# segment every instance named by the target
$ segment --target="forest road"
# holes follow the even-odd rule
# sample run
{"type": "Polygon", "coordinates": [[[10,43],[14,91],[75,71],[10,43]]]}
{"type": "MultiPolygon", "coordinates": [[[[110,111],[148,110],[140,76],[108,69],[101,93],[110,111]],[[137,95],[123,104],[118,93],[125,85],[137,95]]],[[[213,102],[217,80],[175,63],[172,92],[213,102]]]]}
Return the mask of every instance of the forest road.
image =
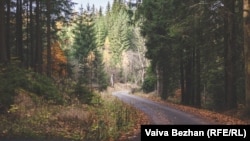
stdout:
{"type": "MultiPolygon", "coordinates": [[[[194,115],[179,110],[172,107],[169,107],[165,105],[137,96],[131,94],[130,95],[128,91],[117,91],[112,94],[124,102],[133,106],[145,113],[149,118],[151,123],[157,125],[157,124],[170,125],[207,125],[212,124],[212,123],[194,115]]],[[[138,135],[131,138],[130,141],[140,141],[140,135],[138,135]]]]}

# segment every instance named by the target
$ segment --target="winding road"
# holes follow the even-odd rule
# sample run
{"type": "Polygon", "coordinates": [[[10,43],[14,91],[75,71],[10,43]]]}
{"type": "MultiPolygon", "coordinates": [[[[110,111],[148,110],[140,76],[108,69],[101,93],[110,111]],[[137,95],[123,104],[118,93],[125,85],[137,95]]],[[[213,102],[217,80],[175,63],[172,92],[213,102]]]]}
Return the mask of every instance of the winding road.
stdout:
{"type": "MultiPolygon", "coordinates": [[[[213,124],[205,120],[200,117],[198,117],[189,113],[184,112],[173,108],[141,97],[130,94],[129,93],[128,91],[119,91],[117,92],[113,92],[114,97],[115,96],[124,102],[129,104],[144,112],[149,118],[151,122],[151,124],[172,125],[206,125],[213,124]]],[[[140,135],[138,135],[130,139],[130,141],[140,141],[140,135]]]]}
{"type": "Polygon", "coordinates": [[[171,108],[173,107],[168,107],[165,105],[146,99],[133,95],[129,94],[129,92],[127,91],[117,91],[119,92],[114,92],[113,95],[117,97],[121,100],[133,106],[142,111],[147,115],[148,115],[150,119],[152,124],[165,124],[178,125],[176,124],[186,125],[190,124],[192,125],[197,124],[195,125],[207,124],[211,124],[208,122],[201,118],[196,116],[189,113],[184,112],[177,109],[171,108]]]}

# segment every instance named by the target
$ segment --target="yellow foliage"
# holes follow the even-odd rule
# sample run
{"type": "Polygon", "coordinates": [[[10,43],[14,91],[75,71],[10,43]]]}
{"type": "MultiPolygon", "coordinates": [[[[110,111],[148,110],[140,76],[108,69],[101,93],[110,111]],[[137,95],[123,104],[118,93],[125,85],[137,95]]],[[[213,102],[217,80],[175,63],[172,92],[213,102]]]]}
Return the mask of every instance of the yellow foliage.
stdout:
{"type": "Polygon", "coordinates": [[[56,29],[60,30],[61,29],[63,28],[63,22],[59,21],[57,21],[55,25],[56,25],[56,29]]]}
{"type": "Polygon", "coordinates": [[[92,51],[88,54],[87,59],[87,61],[90,63],[94,61],[95,60],[95,56],[93,52],[92,51]]]}
{"type": "Polygon", "coordinates": [[[14,113],[20,108],[16,105],[15,104],[11,105],[10,110],[9,108],[8,113],[14,113]]]}
{"type": "MultiPolygon", "coordinates": [[[[65,55],[63,49],[62,51],[61,46],[59,42],[57,41],[56,41],[52,43],[51,48],[51,56],[52,72],[53,76],[58,77],[62,77],[67,75],[67,59],[65,55]]],[[[43,53],[44,57],[43,56],[44,60],[44,66],[42,67],[46,68],[47,62],[47,52],[45,49],[43,53]]]]}
{"type": "Polygon", "coordinates": [[[109,39],[110,38],[106,37],[104,45],[103,56],[103,62],[108,65],[111,61],[111,53],[109,47],[110,49],[110,44],[109,39]]]}

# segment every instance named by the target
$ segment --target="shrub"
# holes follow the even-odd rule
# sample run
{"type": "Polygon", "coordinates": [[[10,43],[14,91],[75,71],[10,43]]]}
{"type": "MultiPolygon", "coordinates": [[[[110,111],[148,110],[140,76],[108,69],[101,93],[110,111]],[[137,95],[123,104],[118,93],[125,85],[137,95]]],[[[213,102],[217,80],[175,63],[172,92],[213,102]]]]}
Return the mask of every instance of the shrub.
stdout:
{"type": "Polygon", "coordinates": [[[54,101],[52,102],[61,103],[63,102],[63,99],[55,85],[51,79],[45,76],[41,75],[37,73],[30,73],[32,74],[29,79],[30,86],[29,84],[26,88],[27,89],[32,92],[37,94],[38,96],[42,96],[44,99],[54,101]]]}
{"type": "Polygon", "coordinates": [[[2,68],[0,71],[0,108],[3,112],[4,111],[9,108],[9,106],[13,103],[13,99],[16,94],[16,90],[20,89],[20,88],[33,93],[44,98],[45,100],[49,100],[54,102],[56,103],[60,103],[63,101],[61,96],[55,85],[54,85],[52,80],[47,77],[40,74],[23,69],[17,67],[9,66],[8,67],[2,68]]]}
{"type": "Polygon", "coordinates": [[[89,88],[83,85],[84,84],[77,83],[75,87],[75,92],[74,90],[73,95],[77,97],[79,100],[81,102],[85,104],[91,104],[92,99],[94,95],[89,88]]]}
{"type": "Polygon", "coordinates": [[[25,74],[26,72],[18,68],[9,67],[7,68],[3,68],[0,72],[0,105],[1,109],[5,109],[10,107],[9,106],[13,103],[13,99],[16,94],[15,91],[18,88],[27,86],[29,83],[29,82],[25,76],[25,74]]]}

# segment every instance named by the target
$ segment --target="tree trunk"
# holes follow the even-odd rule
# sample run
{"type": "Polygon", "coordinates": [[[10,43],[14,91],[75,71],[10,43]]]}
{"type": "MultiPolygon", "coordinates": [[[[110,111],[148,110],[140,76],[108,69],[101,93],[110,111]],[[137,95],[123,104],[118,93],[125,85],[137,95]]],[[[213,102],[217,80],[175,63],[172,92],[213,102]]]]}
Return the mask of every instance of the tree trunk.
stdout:
{"type": "Polygon", "coordinates": [[[244,47],[245,65],[245,87],[246,105],[247,109],[250,110],[250,39],[249,41],[250,37],[250,0],[244,0],[243,16],[244,20],[243,24],[244,32],[244,47]]]}
{"type": "Polygon", "coordinates": [[[2,64],[6,64],[7,62],[7,56],[5,38],[5,10],[4,6],[5,4],[4,0],[0,0],[0,20],[1,18],[0,23],[0,63],[2,64]]]}
{"type": "Polygon", "coordinates": [[[187,104],[186,99],[187,99],[186,96],[185,80],[185,76],[184,63],[184,56],[183,49],[180,49],[180,78],[181,92],[181,103],[183,104],[187,104]]]}
{"type": "Polygon", "coordinates": [[[36,72],[42,73],[43,72],[42,67],[42,44],[41,40],[42,42],[41,36],[40,21],[41,23],[40,18],[40,1],[38,0],[36,0],[36,36],[35,34],[36,38],[36,48],[34,53],[35,55],[35,68],[36,72]]]}
{"type": "Polygon", "coordinates": [[[29,10],[30,14],[29,13],[30,18],[29,25],[30,31],[29,29],[30,33],[29,33],[30,35],[30,65],[35,71],[35,48],[34,43],[35,45],[34,40],[34,27],[33,12],[33,5],[32,7],[33,3],[33,0],[30,0],[29,8],[30,12],[29,10]]]}
{"type": "Polygon", "coordinates": [[[160,97],[162,97],[163,89],[162,90],[163,86],[163,71],[161,66],[159,66],[159,62],[156,67],[156,71],[157,81],[157,86],[156,91],[157,89],[157,95],[160,97]]]}
{"type": "Polygon", "coordinates": [[[225,11],[226,15],[224,20],[225,22],[224,40],[225,50],[225,89],[225,110],[232,109],[236,108],[237,106],[236,87],[234,83],[235,83],[235,74],[234,61],[235,61],[233,56],[235,55],[235,47],[236,43],[235,38],[236,40],[235,27],[235,0],[225,0],[225,7],[229,10],[225,11]]]}
{"type": "Polygon", "coordinates": [[[188,46],[185,54],[186,55],[185,57],[187,58],[185,62],[185,89],[186,87],[185,96],[186,94],[185,99],[185,103],[188,105],[192,105],[193,107],[194,97],[194,68],[194,47],[192,47],[188,46]]]}
{"type": "Polygon", "coordinates": [[[30,33],[29,25],[30,19],[29,6],[29,2],[27,2],[26,5],[26,39],[27,37],[26,42],[26,58],[25,63],[26,69],[29,69],[30,65],[31,57],[30,57],[31,55],[30,48],[31,50],[30,45],[30,35],[29,37],[30,33]]]}
{"type": "Polygon", "coordinates": [[[196,54],[195,69],[196,69],[195,74],[195,80],[196,78],[195,85],[196,83],[195,88],[195,101],[194,106],[200,108],[201,106],[201,85],[200,87],[201,83],[201,77],[200,62],[200,50],[198,46],[196,49],[196,54]]]}
{"type": "MultiPolygon", "coordinates": [[[[201,106],[201,72],[200,53],[201,48],[202,50],[202,45],[204,42],[203,32],[202,29],[204,28],[201,28],[203,24],[202,24],[205,15],[202,14],[200,19],[197,14],[195,14],[194,19],[194,33],[195,37],[194,48],[194,60],[196,60],[192,63],[194,63],[194,82],[195,86],[194,84],[194,106],[200,108],[201,106]]],[[[203,7],[202,9],[205,11],[205,10],[203,7]]]]}
{"type": "Polygon", "coordinates": [[[22,67],[24,62],[23,53],[23,39],[22,24],[23,26],[22,17],[22,0],[17,0],[16,16],[16,43],[17,55],[19,59],[21,61],[21,65],[22,67]]]}
{"type": "Polygon", "coordinates": [[[169,89],[170,85],[169,87],[170,83],[169,80],[169,76],[168,72],[169,74],[168,70],[169,72],[168,67],[170,67],[166,64],[165,64],[161,67],[163,68],[163,72],[162,76],[163,74],[162,79],[163,79],[162,82],[162,95],[161,93],[162,97],[163,101],[164,100],[168,98],[169,96],[169,89]]]}
{"type": "Polygon", "coordinates": [[[47,28],[47,76],[49,76],[50,78],[52,69],[51,66],[52,64],[51,63],[52,59],[51,61],[51,38],[50,40],[51,36],[50,37],[51,33],[50,26],[51,21],[50,14],[51,10],[50,12],[50,0],[46,0],[47,14],[46,12],[47,16],[47,26],[46,24],[47,28]]]}
{"type": "Polygon", "coordinates": [[[11,8],[10,5],[11,1],[10,0],[6,0],[7,5],[7,9],[6,24],[6,32],[5,30],[6,36],[6,46],[7,56],[7,60],[10,61],[11,56],[10,53],[11,55],[10,46],[10,31],[11,33],[10,28],[10,18],[11,14],[10,9],[11,8]]]}

